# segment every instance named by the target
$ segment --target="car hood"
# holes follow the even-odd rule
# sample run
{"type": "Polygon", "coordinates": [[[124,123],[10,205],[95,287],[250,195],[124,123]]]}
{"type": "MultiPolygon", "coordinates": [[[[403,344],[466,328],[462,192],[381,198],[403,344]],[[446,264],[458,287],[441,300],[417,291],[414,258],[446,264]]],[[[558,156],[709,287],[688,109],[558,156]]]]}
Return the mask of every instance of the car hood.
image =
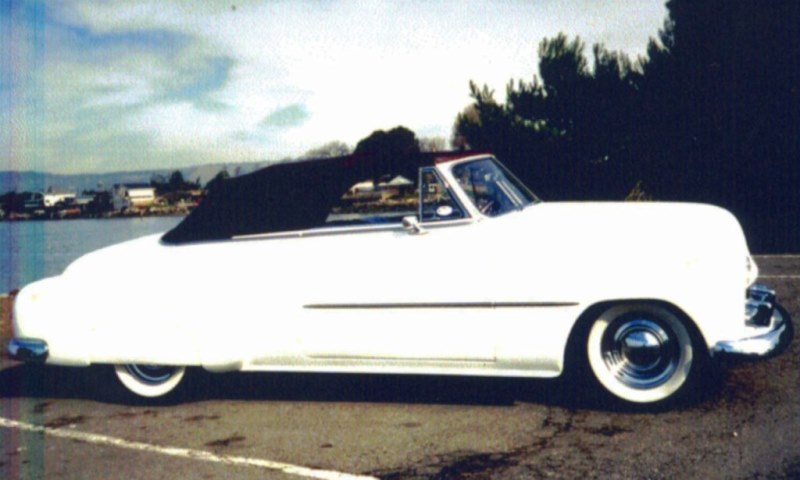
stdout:
{"type": "Polygon", "coordinates": [[[740,265],[749,254],[745,238],[739,223],[731,213],[724,209],[710,205],[686,203],[633,202],[615,203],[609,202],[551,203],[544,202],[527,208],[519,213],[502,217],[507,233],[511,236],[515,216],[524,223],[525,240],[529,246],[545,252],[568,252],[572,255],[589,259],[608,258],[614,261],[640,262],[669,261],[692,261],[697,258],[712,257],[729,259],[734,255],[740,265]]]}
{"type": "Polygon", "coordinates": [[[711,205],[691,203],[627,202],[542,202],[524,211],[538,217],[539,221],[548,222],[556,222],[566,228],[594,228],[601,229],[616,228],[619,233],[640,234],[652,233],[659,234],[679,233],[683,235],[722,229],[721,233],[734,234],[738,237],[742,235],[740,226],[735,217],[725,209],[711,205]]]}

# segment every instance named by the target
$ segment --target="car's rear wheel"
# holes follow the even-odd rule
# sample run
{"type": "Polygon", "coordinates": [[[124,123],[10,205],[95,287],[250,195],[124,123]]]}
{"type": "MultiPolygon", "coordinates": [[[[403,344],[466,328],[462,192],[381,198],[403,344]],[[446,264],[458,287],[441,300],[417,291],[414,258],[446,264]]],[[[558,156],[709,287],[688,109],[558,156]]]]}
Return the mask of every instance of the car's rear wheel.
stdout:
{"type": "Polygon", "coordinates": [[[115,372],[120,382],[131,392],[139,396],[148,398],[159,397],[166,395],[174,390],[180,383],[184,376],[186,369],[185,367],[137,364],[114,365],[115,372]]]}
{"type": "Polygon", "coordinates": [[[694,339],[690,326],[679,316],[670,310],[658,304],[643,303],[639,304],[622,304],[608,309],[592,322],[586,338],[586,351],[589,369],[602,388],[617,399],[630,404],[655,405],[668,402],[683,396],[698,375],[697,371],[704,362],[702,350],[694,339]]]}

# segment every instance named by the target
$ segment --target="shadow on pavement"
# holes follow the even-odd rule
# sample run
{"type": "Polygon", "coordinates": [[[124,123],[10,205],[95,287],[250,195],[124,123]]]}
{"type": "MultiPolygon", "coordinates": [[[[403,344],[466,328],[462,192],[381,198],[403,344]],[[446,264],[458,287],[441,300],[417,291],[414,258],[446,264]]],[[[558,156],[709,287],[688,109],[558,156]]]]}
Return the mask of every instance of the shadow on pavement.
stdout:
{"type": "MultiPolygon", "coordinates": [[[[21,364],[11,366],[0,371],[0,398],[47,398],[78,399],[130,405],[190,403],[209,400],[242,400],[389,403],[509,406],[517,402],[533,403],[564,408],[619,411],[623,409],[589,393],[593,388],[582,382],[557,379],[527,379],[480,377],[298,373],[210,373],[198,368],[188,371],[183,383],[175,393],[163,399],[141,399],[128,394],[119,383],[110,367],[104,366],[77,368],[21,364]]],[[[695,396],[700,402],[719,392],[720,381],[708,383],[707,389],[695,396]]]]}

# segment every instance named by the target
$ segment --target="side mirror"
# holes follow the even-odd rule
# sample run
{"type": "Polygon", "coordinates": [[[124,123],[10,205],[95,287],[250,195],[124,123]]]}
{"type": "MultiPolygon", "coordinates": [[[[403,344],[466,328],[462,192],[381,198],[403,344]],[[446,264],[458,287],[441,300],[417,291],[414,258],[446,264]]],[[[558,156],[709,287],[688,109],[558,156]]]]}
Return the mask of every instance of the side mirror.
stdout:
{"type": "Polygon", "coordinates": [[[429,233],[419,224],[417,217],[413,216],[407,216],[402,219],[402,225],[405,231],[412,235],[420,235],[429,233]]]}

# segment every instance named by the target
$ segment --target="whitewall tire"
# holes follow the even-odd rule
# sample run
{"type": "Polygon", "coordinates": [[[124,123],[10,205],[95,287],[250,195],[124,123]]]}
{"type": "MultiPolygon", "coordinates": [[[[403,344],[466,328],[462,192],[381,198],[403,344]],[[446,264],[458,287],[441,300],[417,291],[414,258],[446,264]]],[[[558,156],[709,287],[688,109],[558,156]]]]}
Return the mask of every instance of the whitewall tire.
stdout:
{"type": "Polygon", "coordinates": [[[133,364],[127,364],[123,365],[114,365],[116,375],[120,382],[131,392],[139,396],[150,398],[163,396],[173,391],[179,384],[183,378],[186,370],[186,367],[164,366],[133,364]]]}
{"type": "Polygon", "coordinates": [[[696,374],[700,361],[700,352],[696,350],[691,334],[683,320],[674,313],[658,304],[640,303],[618,305],[607,310],[595,320],[590,327],[586,344],[586,350],[589,367],[595,379],[607,392],[622,401],[637,404],[654,404],[670,401],[686,390],[696,374]]]}

